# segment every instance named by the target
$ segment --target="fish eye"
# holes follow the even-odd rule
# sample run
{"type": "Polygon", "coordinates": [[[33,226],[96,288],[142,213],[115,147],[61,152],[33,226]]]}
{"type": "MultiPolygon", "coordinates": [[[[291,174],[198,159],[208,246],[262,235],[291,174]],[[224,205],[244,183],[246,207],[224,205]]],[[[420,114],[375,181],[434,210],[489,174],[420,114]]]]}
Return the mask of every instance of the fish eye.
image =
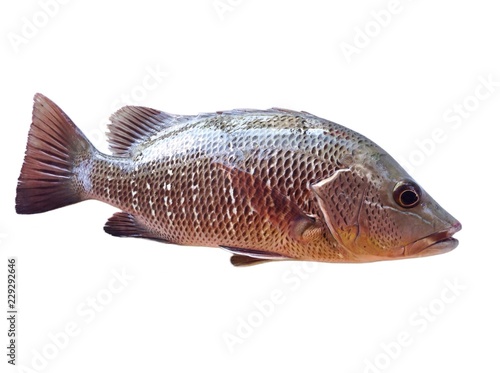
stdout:
{"type": "Polygon", "coordinates": [[[404,208],[411,208],[417,205],[420,201],[421,191],[418,185],[410,181],[400,181],[395,185],[393,192],[393,197],[398,205],[404,208]]]}

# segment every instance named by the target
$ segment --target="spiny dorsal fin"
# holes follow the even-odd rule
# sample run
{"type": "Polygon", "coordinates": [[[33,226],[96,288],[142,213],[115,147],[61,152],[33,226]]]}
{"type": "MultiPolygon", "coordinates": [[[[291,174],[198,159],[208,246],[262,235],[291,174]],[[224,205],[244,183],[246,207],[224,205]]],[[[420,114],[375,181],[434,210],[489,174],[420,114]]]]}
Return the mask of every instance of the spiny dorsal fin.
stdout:
{"type": "Polygon", "coordinates": [[[125,106],[113,114],[110,118],[111,123],[107,126],[109,131],[107,134],[109,141],[109,146],[114,155],[126,156],[133,154],[133,148],[164,128],[169,126],[177,117],[167,113],[146,107],[132,106],[125,106]]]}

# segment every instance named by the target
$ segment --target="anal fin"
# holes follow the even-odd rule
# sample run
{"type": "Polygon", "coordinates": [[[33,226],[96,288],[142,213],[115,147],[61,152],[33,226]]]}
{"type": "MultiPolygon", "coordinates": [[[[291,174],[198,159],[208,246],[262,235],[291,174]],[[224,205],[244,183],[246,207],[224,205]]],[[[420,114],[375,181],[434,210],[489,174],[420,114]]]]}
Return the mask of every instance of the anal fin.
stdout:
{"type": "Polygon", "coordinates": [[[109,218],[104,227],[105,232],[111,235],[121,237],[128,237],[145,238],[158,241],[171,243],[170,242],[161,237],[158,236],[142,223],[133,215],[125,212],[117,212],[110,218],[109,218]]]}

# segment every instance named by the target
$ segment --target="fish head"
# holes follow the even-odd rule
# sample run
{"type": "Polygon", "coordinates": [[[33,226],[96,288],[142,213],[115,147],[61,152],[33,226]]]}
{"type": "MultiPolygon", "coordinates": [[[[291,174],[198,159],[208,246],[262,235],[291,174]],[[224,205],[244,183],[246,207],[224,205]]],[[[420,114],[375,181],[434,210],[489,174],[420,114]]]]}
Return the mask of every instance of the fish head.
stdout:
{"type": "Polygon", "coordinates": [[[461,229],[461,224],[435,201],[423,188],[418,185],[390,155],[380,149],[376,150],[370,149],[370,151],[352,156],[348,156],[343,159],[343,166],[337,169],[332,176],[311,186],[312,190],[316,197],[323,218],[331,234],[348,255],[348,261],[363,262],[428,256],[449,252],[459,244],[452,236],[461,229]]]}

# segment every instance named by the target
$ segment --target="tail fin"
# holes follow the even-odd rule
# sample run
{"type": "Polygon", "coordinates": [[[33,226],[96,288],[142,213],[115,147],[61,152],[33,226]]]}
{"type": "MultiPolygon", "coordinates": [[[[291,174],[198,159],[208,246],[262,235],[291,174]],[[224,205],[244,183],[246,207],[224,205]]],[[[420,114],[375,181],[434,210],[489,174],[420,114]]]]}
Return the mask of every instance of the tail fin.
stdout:
{"type": "Polygon", "coordinates": [[[32,122],[28,137],[27,148],[17,187],[16,204],[16,212],[20,214],[32,214],[44,212],[79,202],[82,198],[76,186],[73,170],[75,158],[84,157],[92,152],[93,147],[83,134],[60,108],[50,100],[41,94],[35,94],[34,101],[32,122]]]}

